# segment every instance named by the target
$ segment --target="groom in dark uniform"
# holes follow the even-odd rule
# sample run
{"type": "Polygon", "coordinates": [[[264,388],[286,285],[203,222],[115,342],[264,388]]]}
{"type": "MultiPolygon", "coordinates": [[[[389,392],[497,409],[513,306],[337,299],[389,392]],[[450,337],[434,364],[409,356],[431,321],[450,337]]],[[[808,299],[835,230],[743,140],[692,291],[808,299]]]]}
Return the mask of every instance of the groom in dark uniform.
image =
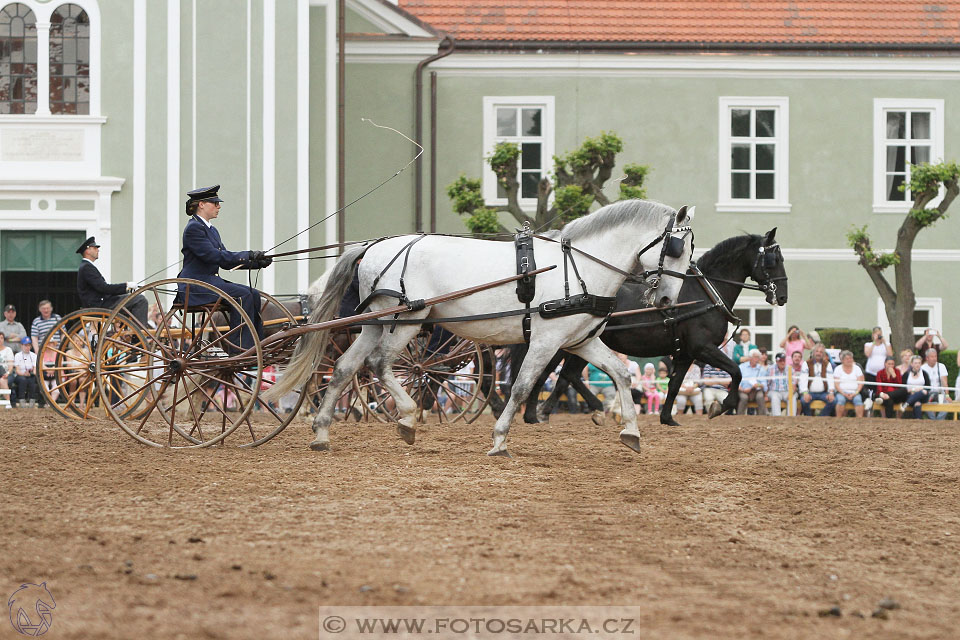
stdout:
{"type": "MultiPolygon", "coordinates": [[[[83,306],[87,308],[99,307],[112,309],[125,297],[128,292],[137,288],[136,283],[131,282],[112,284],[108,284],[99,270],[94,263],[99,257],[100,245],[96,244],[95,237],[88,237],[76,251],[83,259],[79,267],[77,277],[77,288],[80,300],[83,306]]],[[[136,296],[124,306],[141,324],[143,329],[149,329],[147,318],[148,303],[145,297],[141,294],[136,296]]]]}
{"type": "MultiPolygon", "coordinates": [[[[183,265],[179,277],[196,279],[219,288],[235,299],[252,320],[260,338],[264,337],[260,314],[261,300],[259,292],[255,288],[223,280],[218,274],[218,269],[240,267],[246,269],[258,269],[268,267],[272,262],[272,258],[266,256],[263,251],[230,252],[223,244],[219,233],[211,222],[219,215],[222,199],[218,197],[219,184],[211,187],[189,191],[185,208],[186,214],[191,217],[183,232],[182,241],[183,265]]],[[[189,299],[190,306],[217,302],[214,294],[191,288],[189,299]]],[[[245,325],[241,330],[240,342],[243,349],[253,346],[253,339],[245,325]]],[[[230,313],[230,328],[240,325],[239,314],[230,313]]],[[[177,301],[183,303],[185,284],[179,284],[177,301]]]]}

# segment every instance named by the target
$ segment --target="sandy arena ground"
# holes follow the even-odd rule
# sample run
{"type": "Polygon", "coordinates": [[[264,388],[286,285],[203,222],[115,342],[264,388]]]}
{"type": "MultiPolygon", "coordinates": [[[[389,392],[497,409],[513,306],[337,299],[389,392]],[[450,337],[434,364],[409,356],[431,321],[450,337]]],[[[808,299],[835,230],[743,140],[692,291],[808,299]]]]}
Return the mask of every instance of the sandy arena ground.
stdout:
{"type": "MultiPolygon", "coordinates": [[[[726,417],[711,421],[686,415],[683,428],[665,428],[643,416],[644,452],[638,456],[618,443],[616,427],[597,427],[585,416],[556,415],[548,426],[515,424],[509,441],[514,460],[486,457],[492,420],[486,416],[472,426],[426,427],[412,448],[403,444],[388,425],[345,423],[333,430],[331,453],[311,453],[307,426],[296,423],[269,444],[253,450],[226,448],[174,452],[141,447],[108,421],[77,423],[38,409],[0,411],[0,454],[3,598],[24,582],[46,582],[57,602],[49,638],[318,638],[318,605],[396,604],[613,604],[638,606],[637,638],[956,638],[960,627],[960,426],[955,422],[726,417]],[[883,620],[870,616],[885,596],[901,604],[883,620]],[[836,605],[843,617],[821,617],[817,614],[836,605]]],[[[22,637],[3,621],[0,638],[22,637]]]]}

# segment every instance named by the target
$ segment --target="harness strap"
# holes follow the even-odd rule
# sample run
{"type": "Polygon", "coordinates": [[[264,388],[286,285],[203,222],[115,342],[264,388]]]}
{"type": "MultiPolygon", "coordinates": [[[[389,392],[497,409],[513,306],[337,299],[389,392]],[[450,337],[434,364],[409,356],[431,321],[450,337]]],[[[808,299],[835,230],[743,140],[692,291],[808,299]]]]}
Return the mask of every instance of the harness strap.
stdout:
{"type": "MultiPolygon", "coordinates": [[[[637,280],[636,276],[586,252],[576,247],[570,246],[570,250],[574,251],[599,264],[617,273],[633,280],[637,280]]],[[[538,234],[531,236],[544,241],[562,244],[562,241],[538,234]]]]}
{"type": "Polygon", "coordinates": [[[569,297],[569,284],[567,280],[567,262],[568,258],[580,285],[583,294],[588,294],[588,292],[584,281],[580,275],[571,251],[572,247],[568,239],[564,239],[561,243],[561,247],[564,257],[565,281],[565,297],[569,297]]]}

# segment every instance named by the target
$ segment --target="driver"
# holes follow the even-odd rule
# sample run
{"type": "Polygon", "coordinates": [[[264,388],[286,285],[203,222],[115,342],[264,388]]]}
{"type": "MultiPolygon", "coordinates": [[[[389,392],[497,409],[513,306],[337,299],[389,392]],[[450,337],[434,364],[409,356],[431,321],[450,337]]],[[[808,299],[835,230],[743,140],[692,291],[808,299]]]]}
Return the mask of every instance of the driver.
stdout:
{"type": "MultiPolygon", "coordinates": [[[[234,252],[228,251],[222,242],[219,232],[212,224],[212,220],[218,217],[223,200],[218,196],[219,185],[189,191],[185,207],[186,215],[191,217],[183,232],[182,241],[183,267],[177,277],[196,279],[218,287],[236,300],[252,320],[259,337],[263,338],[263,328],[260,313],[261,301],[259,291],[251,286],[246,286],[223,280],[218,273],[218,269],[238,267],[246,269],[258,269],[268,267],[274,261],[262,251],[248,251],[234,252]]],[[[218,301],[212,292],[190,290],[189,305],[211,304],[218,301]]],[[[250,330],[245,325],[240,332],[240,347],[244,349],[254,346],[250,330]]],[[[240,314],[230,311],[230,329],[240,325],[240,314]]],[[[176,301],[182,304],[186,285],[179,283],[176,301]]]]}

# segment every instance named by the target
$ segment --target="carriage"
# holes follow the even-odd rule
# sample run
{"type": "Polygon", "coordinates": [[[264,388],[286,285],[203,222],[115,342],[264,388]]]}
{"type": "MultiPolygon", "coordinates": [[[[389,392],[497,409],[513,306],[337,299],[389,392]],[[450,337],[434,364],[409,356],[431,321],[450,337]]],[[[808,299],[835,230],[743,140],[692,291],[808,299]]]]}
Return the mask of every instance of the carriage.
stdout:
{"type": "MultiPolygon", "coordinates": [[[[325,435],[333,415],[395,421],[401,437],[412,444],[414,427],[429,412],[439,420],[472,420],[481,413],[496,385],[495,354],[478,336],[489,336],[500,345],[528,338],[531,319],[536,328],[532,342],[548,358],[562,346],[613,369],[594,336],[613,310],[610,297],[627,277],[651,278],[660,306],[675,299],[680,282],[659,285],[671,276],[681,281],[692,252],[691,211],[644,203],[642,215],[635,215],[636,205],[612,204],[571,224],[592,253],[573,245],[570,238],[537,236],[552,264],[538,269],[530,261],[507,276],[500,266],[487,272],[504,276],[455,289],[422,271],[439,238],[421,235],[366,242],[360,250],[346,250],[334,270],[352,269],[362,254],[362,268],[384,269],[367,277],[373,303],[365,311],[346,318],[296,315],[272,296],[262,294],[271,313],[264,313],[264,338],[258,337],[253,321],[234,299],[208,282],[181,278],[158,280],[136,290],[165,312],[157,328],[141,326],[118,305],[114,310],[84,310],[61,320],[41,349],[56,355],[41,371],[54,379],[53,389],[67,395],[64,407],[50,403],[69,417],[108,416],[136,441],[157,447],[194,448],[229,442],[241,447],[259,446],[284,430],[305,404],[318,406],[313,449],[327,449],[325,435]],[[538,305],[504,310],[514,293],[503,285],[532,281],[539,275],[549,291],[563,287],[563,298],[551,299],[538,292],[538,305]],[[403,256],[398,291],[376,287],[379,280],[403,256]],[[407,273],[412,246],[426,237],[418,263],[407,273]],[[423,331],[424,326],[455,326],[457,335],[423,331]],[[433,295],[412,301],[406,295],[406,288],[433,295]],[[247,330],[253,343],[242,349],[238,337],[247,330]],[[324,347],[314,355],[302,355],[318,340],[324,347]],[[370,354],[391,342],[392,354],[370,354]],[[583,294],[570,295],[571,281],[582,288],[583,294]],[[372,372],[360,370],[364,360],[374,363],[372,372]],[[308,372],[295,380],[291,370],[308,372]],[[307,358],[307,370],[297,360],[307,358]],[[606,260],[596,257],[602,247],[606,260]],[[450,308],[460,313],[443,316],[450,308]],[[388,303],[391,294],[399,304],[388,303]]],[[[495,430],[492,454],[505,455],[506,430],[519,402],[511,396],[495,430]]],[[[621,442],[637,450],[639,439],[634,416],[621,433],[621,442]]],[[[535,363],[528,372],[521,370],[514,388],[533,386],[535,363]]],[[[513,243],[471,242],[503,245],[496,250],[513,258],[513,243]]],[[[328,285],[323,297],[342,295],[328,285]]],[[[462,241],[455,252],[474,246],[462,241]]],[[[470,264],[461,252],[452,255],[470,264]]]]}

